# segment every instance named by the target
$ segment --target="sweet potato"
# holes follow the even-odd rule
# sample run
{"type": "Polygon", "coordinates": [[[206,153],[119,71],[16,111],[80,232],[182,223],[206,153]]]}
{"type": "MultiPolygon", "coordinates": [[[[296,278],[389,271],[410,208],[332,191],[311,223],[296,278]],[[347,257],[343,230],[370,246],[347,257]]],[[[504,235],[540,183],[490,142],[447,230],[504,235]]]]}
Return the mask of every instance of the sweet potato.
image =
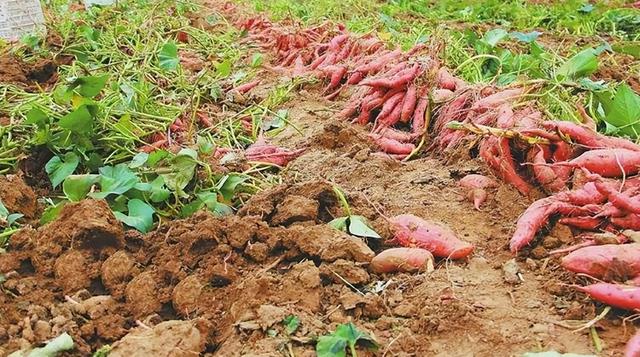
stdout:
{"type": "Polygon", "coordinates": [[[448,71],[445,67],[441,67],[438,71],[436,76],[437,84],[438,88],[443,89],[449,90],[453,91],[456,90],[456,82],[454,77],[448,71]]]}
{"type": "Polygon", "coordinates": [[[409,120],[415,108],[417,99],[417,90],[415,85],[410,85],[408,88],[404,98],[401,111],[400,122],[407,123],[409,120]]]}
{"type": "Polygon", "coordinates": [[[368,134],[378,146],[385,152],[391,154],[409,154],[415,149],[415,145],[408,143],[402,143],[396,140],[387,138],[377,134],[368,134]]]}
{"type": "Polygon", "coordinates": [[[409,142],[413,141],[416,137],[416,135],[411,133],[406,132],[391,128],[384,128],[377,133],[383,137],[395,140],[401,142],[409,142]]]}
{"type": "Polygon", "coordinates": [[[640,230],[640,215],[636,214],[628,214],[621,217],[611,217],[610,220],[613,225],[619,228],[626,229],[636,230],[640,230]]]}
{"type": "Polygon", "coordinates": [[[392,113],[396,106],[400,106],[401,108],[403,98],[405,94],[404,92],[397,92],[391,97],[385,101],[379,114],[378,115],[378,119],[380,120],[385,118],[392,113]]]}
{"type": "Polygon", "coordinates": [[[419,98],[417,103],[414,112],[412,120],[412,133],[420,135],[426,131],[425,124],[425,118],[426,112],[428,108],[429,103],[428,99],[424,95],[424,88],[422,94],[419,98]]]}
{"type": "Polygon", "coordinates": [[[564,162],[559,162],[552,165],[565,166],[570,166],[576,168],[584,168],[593,173],[606,177],[620,177],[623,175],[632,175],[638,173],[640,164],[640,152],[627,149],[618,148],[616,149],[599,149],[588,151],[574,159],[564,162]]]}
{"type": "Polygon", "coordinates": [[[475,174],[469,174],[459,180],[458,184],[463,187],[470,189],[483,188],[491,188],[498,187],[498,183],[493,179],[489,177],[483,175],[475,174]]]}
{"type": "Polygon", "coordinates": [[[390,219],[394,233],[393,240],[403,246],[410,247],[417,247],[429,250],[434,256],[454,259],[458,259],[466,257],[473,252],[474,246],[457,238],[455,234],[448,228],[437,224],[432,223],[410,214],[401,214],[390,219]]]}
{"type": "Polygon", "coordinates": [[[606,201],[607,197],[599,192],[593,182],[587,182],[584,186],[576,190],[560,192],[554,196],[559,200],[569,202],[575,205],[584,205],[592,203],[602,203],[606,201]]]}
{"type": "Polygon", "coordinates": [[[626,345],[624,353],[624,357],[640,357],[640,329],[638,329],[634,335],[629,340],[626,345]]]}
{"type": "Polygon", "coordinates": [[[531,243],[536,234],[543,226],[547,224],[549,217],[556,213],[558,204],[553,197],[547,197],[536,201],[528,207],[518,220],[515,231],[510,241],[510,251],[515,254],[524,247],[531,243]]]}
{"type": "Polygon", "coordinates": [[[468,193],[468,197],[473,203],[476,210],[480,211],[482,204],[486,201],[487,195],[487,193],[485,189],[477,188],[476,189],[470,190],[468,193]]]}
{"type": "Polygon", "coordinates": [[[446,102],[454,98],[456,94],[452,91],[447,89],[436,89],[431,93],[431,97],[434,103],[441,103],[446,102]]]}
{"type": "Polygon", "coordinates": [[[519,176],[515,168],[508,139],[504,138],[497,138],[492,136],[482,140],[479,151],[480,155],[487,164],[490,167],[505,181],[515,187],[523,195],[528,196],[531,191],[531,186],[519,176]]]}
{"type": "Polygon", "coordinates": [[[580,291],[585,293],[595,300],[617,308],[632,310],[636,310],[640,309],[640,287],[627,285],[608,283],[597,283],[582,287],[575,287],[580,291]]]}
{"type": "Polygon", "coordinates": [[[372,271],[376,273],[411,272],[422,271],[431,272],[434,268],[434,257],[428,250],[420,248],[411,248],[404,247],[400,248],[391,248],[383,251],[374,257],[371,261],[369,266],[372,271]]]}
{"type": "Polygon", "coordinates": [[[634,151],[640,151],[640,146],[626,139],[610,137],[603,135],[584,125],[566,121],[547,121],[543,123],[544,128],[555,130],[563,134],[568,136],[579,145],[592,149],[603,149],[622,148],[634,151]]]}
{"type": "Polygon", "coordinates": [[[478,112],[482,112],[492,108],[496,108],[503,104],[508,102],[512,102],[519,98],[524,92],[524,88],[515,88],[501,91],[483,98],[477,101],[471,106],[471,110],[478,112]]]}
{"type": "Polygon", "coordinates": [[[601,218],[596,217],[580,216],[577,217],[566,217],[559,219],[558,223],[570,226],[584,230],[591,230],[591,231],[595,230],[604,223],[601,218]]]}
{"type": "Polygon", "coordinates": [[[559,192],[566,189],[566,182],[557,176],[553,168],[545,165],[546,161],[544,156],[544,152],[540,146],[531,149],[533,166],[532,167],[536,181],[546,190],[550,192],[559,192]]]}
{"type": "MultiPolygon", "coordinates": [[[[640,200],[634,197],[629,196],[626,192],[620,192],[615,189],[610,185],[607,184],[599,179],[595,179],[594,183],[599,192],[607,197],[610,203],[616,207],[624,211],[631,213],[640,213],[640,200]]],[[[633,188],[632,191],[636,191],[633,188]]]]}
{"type": "Polygon", "coordinates": [[[234,90],[242,94],[244,94],[248,92],[255,87],[260,84],[260,80],[255,80],[250,82],[249,82],[239,86],[235,87],[234,90]]]}
{"type": "Polygon", "coordinates": [[[583,273],[598,279],[603,279],[609,276],[613,273],[626,276],[628,278],[640,275],[640,243],[634,243],[632,244],[609,244],[587,247],[575,251],[562,258],[561,265],[567,270],[577,273],[583,273]],[[622,271],[613,271],[615,270],[624,270],[622,271]]]}

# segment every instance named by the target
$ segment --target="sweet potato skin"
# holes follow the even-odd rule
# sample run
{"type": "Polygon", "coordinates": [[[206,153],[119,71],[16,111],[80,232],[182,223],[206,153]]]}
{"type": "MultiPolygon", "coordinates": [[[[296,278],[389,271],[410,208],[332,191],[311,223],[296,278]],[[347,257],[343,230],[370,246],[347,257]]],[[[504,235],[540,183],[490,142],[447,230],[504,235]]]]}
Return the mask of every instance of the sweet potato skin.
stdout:
{"type": "Polygon", "coordinates": [[[387,249],[381,252],[372,259],[369,266],[372,271],[376,273],[413,272],[422,271],[429,272],[433,270],[434,264],[434,257],[428,250],[420,248],[401,247],[387,249]]]}
{"type": "Polygon", "coordinates": [[[581,287],[576,288],[585,293],[595,300],[617,308],[632,310],[636,310],[640,309],[640,287],[634,286],[610,283],[597,283],[581,287]]]}
{"type": "Polygon", "coordinates": [[[617,273],[623,273],[631,277],[640,276],[640,243],[634,243],[632,244],[608,244],[596,246],[584,247],[573,252],[562,258],[561,263],[562,267],[570,271],[577,273],[583,273],[598,279],[602,279],[611,274],[613,269],[619,269],[624,266],[624,272],[617,273]]]}
{"type": "Polygon", "coordinates": [[[455,234],[448,228],[425,220],[410,214],[402,214],[389,219],[395,235],[393,240],[404,246],[412,246],[422,248],[430,251],[434,256],[439,257],[455,259],[465,258],[473,252],[474,246],[457,238],[455,234]]]}
{"type": "Polygon", "coordinates": [[[624,354],[624,357],[639,357],[640,355],[640,329],[638,329],[635,334],[627,343],[624,354]]]}

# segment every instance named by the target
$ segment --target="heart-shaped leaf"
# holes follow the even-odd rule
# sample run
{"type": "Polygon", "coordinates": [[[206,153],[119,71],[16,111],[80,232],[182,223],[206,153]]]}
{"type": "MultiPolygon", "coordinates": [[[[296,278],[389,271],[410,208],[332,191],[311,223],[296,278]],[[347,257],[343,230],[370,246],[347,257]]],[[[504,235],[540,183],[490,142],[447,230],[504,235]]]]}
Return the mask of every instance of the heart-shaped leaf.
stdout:
{"type": "Polygon", "coordinates": [[[120,212],[114,212],[114,214],[118,220],[129,226],[134,228],[143,233],[147,233],[153,226],[153,214],[155,213],[154,209],[143,201],[138,199],[130,199],[127,204],[128,210],[128,214],[126,215],[120,212]]]}
{"type": "Polygon", "coordinates": [[[159,67],[165,70],[172,71],[178,68],[180,61],[178,55],[178,50],[177,45],[173,42],[166,42],[162,47],[158,55],[159,63],[159,67]]]}
{"type": "Polygon", "coordinates": [[[85,198],[89,192],[93,184],[97,183],[99,179],[99,175],[92,175],[89,174],[85,175],[71,175],[66,178],[63,183],[63,191],[65,195],[70,201],[75,202],[79,201],[85,198]]]}
{"type": "Polygon", "coordinates": [[[93,127],[94,117],[90,111],[88,105],[84,104],[78,107],[78,108],[62,117],[58,123],[59,126],[70,131],[74,133],[83,134],[87,134],[93,132],[93,127]]]}
{"type": "Polygon", "coordinates": [[[72,152],[67,152],[63,157],[55,156],[50,159],[45,166],[45,170],[49,177],[54,189],[67,177],[73,173],[77,167],[79,163],[79,159],[77,155],[72,152]]]}
{"type": "Polygon", "coordinates": [[[78,77],[73,80],[68,86],[68,90],[75,90],[77,93],[86,98],[91,98],[97,96],[104,87],[110,76],[106,74],[105,75],[95,76],[88,76],[78,77]]]}
{"type": "Polygon", "coordinates": [[[134,172],[133,172],[124,164],[119,164],[114,167],[110,166],[103,167],[99,169],[100,175],[100,180],[99,182],[101,191],[89,194],[89,196],[98,199],[103,199],[112,194],[123,194],[133,188],[139,183],[139,179],[134,172]]]}

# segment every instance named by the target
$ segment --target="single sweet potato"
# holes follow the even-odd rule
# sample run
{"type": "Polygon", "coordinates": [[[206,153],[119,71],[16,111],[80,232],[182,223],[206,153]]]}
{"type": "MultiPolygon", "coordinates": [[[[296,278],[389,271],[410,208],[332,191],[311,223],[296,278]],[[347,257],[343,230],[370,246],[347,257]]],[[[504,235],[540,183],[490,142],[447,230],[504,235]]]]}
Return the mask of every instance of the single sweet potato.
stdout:
{"type": "Polygon", "coordinates": [[[404,247],[400,248],[391,248],[383,251],[374,257],[370,263],[369,267],[373,272],[378,273],[409,272],[425,271],[430,273],[434,268],[434,257],[428,250],[420,248],[411,248],[404,247]]]}

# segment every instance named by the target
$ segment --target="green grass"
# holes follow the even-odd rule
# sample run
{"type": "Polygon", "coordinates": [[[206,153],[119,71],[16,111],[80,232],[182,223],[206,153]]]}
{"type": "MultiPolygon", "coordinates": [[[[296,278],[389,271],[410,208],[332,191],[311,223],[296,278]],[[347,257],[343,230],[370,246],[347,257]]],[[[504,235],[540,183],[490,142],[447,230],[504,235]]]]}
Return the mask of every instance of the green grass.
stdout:
{"type": "Polygon", "coordinates": [[[263,120],[272,118],[297,83],[288,83],[274,87],[263,100],[239,104],[227,98],[227,90],[254,77],[257,69],[252,66],[245,47],[238,44],[241,34],[222,17],[199,7],[194,0],[174,1],[120,0],[118,6],[94,7],[86,11],[69,11],[66,1],[56,0],[45,4],[49,41],[40,35],[28,35],[19,44],[1,48],[28,63],[44,59],[60,61],[71,58],[58,68],[59,80],[49,91],[0,82],[0,115],[10,118],[10,125],[0,127],[0,173],[13,172],[18,162],[35,150],[48,150],[55,156],[47,165],[47,172],[55,186],[49,198],[50,206],[43,218],[43,222],[50,220],[64,203],[90,196],[105,196],[118,217],[126,223],[141,230],[149,230],[152,219],[182,217],[204,207],[222,215],[241,203],[255,191],[279,181],[271,166],[256,165],[244,171],[225,173],[216,171],[211,157],[217,147],[242,149],[255,140],[263,120]],[[146,144],[153,133],[166,133],[178,118],[185,123],[187,130],[177,136],[180,147],[189,148],[178,153],[161,150],[149,155],[140,154],[138,148],[146,144]],[[203,60],[204,69],[191,72],[179,64],[182,51],[194,54],[203,60]],[[222,113],[212,127],[199,126],[196,112],[210,112],[215,108],[222,113]],[[253,130],[243,130],[241,119],[246,116],[252,118],[253,130]],[[189,43],[180,42],[185,33],[189,43]]]}

